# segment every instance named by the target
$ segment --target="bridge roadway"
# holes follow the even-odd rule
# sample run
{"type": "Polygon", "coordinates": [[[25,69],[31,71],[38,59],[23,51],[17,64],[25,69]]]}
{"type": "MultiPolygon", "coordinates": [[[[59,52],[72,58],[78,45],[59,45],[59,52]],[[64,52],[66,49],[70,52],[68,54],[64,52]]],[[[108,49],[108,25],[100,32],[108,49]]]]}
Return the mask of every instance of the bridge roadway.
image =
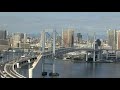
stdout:
{"type": "MultiPolygon", "coordinates": [[[[68,53],[68,52],[81,51],[85,51],[89,52],[100,51],[107,50],[105,51],[110,51],[113,49],[95,49],[95,50],[92,48],[79,48],[73,47],[75,48],[67,48],[57,49],[55,55],[58,56],[62,54],[68,53]]],[[[53,53],[47,52],[44,53],[50,55],[48,54],[52,54],[53,53]]],[[[114,51],[120,51],[120,50],[113,50],[114,51]]]]}
{"type": "Polygon", "coordinates": [[[10,78],[4,70],[4,67],[6,63],[2,63],[1,65],[0,63],[0,78],[10,78]]]}
{"type": "Polygon", "coordinates": [[[4,57],[0,58],[0,79],[2,76],[2,78],[6,77],[10,78],[8,76],[4,70],[4,68],[5,64],[9,63],[9,62],[14,60],[12,59],[14,59],[21,56],[25,54],[29,54],[28,53],[20,52],[11,52],[7,51],[2,53],[4,55],[2,56],[4,57]]]}
{"type": "MultiPolygon", "coordinates": [[[[3,52],[3,58],[0,58],[0,78],[10,78],[10,77],[4,70],[6,64],[8,72],[10,72],[14,73],[12,72],[14,71],[17,75],[17,73],[14,69],[13,67],[13,70],[13,71],[11,71],[8,69],[12,69],[11,65],[10,67],[11,64],[15,64],[16,61],[22,61],[22,59],[20,59],[21,56],[25,54],[29,56],[31,56],[31,54],[33,52],[24,52],[26,53],[22,52],[13,52],[5,51],[7,52],[3,52]]],[[[32,54],[33,56],[34,54],[35,53],[32,54]]]]}
{"type": "Polygon", "coordinates": [[[4,70],[10,78],[25,78],[25,77],[17,73],[14,69],[14,63],[17,61],[15,61],[5,64],[4,69],[4,70]]]}
{"type": "Polygon", "coordinates": [[[7,73],[9,72],[13,73],[15,71],[12,71],[12,66],[11,66],[14,61],[15,63],[15,60],[6,62],[0,64],[0,78],[10,78],[11,76],[7,73]]]}
{"type": "MultiPolygon", "coordinates": [[[[92,48],[59,48],[61,49],[57,49],[55,50],[56,54],[59,53],[67,52],[78,51],[82,50],[87,51],[92,51],[90,52],[94,51],[98,51],[102,50],[100,51],[104,50],[108,51],[109,50],[113,50],[111,49],[95,49],[95,50],[92,48]]],[[[47,55],[48,53],[48,55],[52,54],[52,51],[46,51],[48,52],[44,52],[40,54],[47,55]]],[[[120,50],[116,50],[114,51],[118,51],[120,50]]]]}
{"type": "MultiPolygon", "coordinates": [[[[96,49],[96,50],[88,48],[59,48],[61,49],[56,49],[55,51],[55,55],[59,55],[70,52],[83,50],[87,51],[91,51],[91,52],[95,51],[106,50],[112,50],[110,49],[96,49]]],[[[49,51],[41,53],[43,56],[47,56],[52,55],[52,51],[49,51]]]]}
{"type": "Polygon", "coordinates": [[[24,76],[16,72],[15,68],[15,64],[18,62],[20,62],[25,61],[29,59],[29,57],[25,57],[27,58],[22,59],[24,58],[18,58],[20,59],[17,58],[11,61],[6,62],[2,64],[1,62],[0,67],[0,74],[1,78],[26,78],[24,76]]]}
{"type": "Polygon", "coordinates": [[[13,63],[17,61],[17,59],[15,60],[3,63],[0,64],[0,77],[3,78],[10,78],[13,77],[11,78],[19,77],[21,76],[17,73],[15,71],[13,68],[13,63]]]}

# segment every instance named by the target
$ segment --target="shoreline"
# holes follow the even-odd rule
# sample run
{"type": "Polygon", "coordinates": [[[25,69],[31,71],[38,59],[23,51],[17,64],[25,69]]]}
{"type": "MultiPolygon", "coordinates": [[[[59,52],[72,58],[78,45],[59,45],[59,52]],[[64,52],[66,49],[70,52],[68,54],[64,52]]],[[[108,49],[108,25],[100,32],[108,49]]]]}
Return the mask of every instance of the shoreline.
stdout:
{"type": "MultiPolygon", "coordinates": [[[[97,61],[93,62],[94,61],[87,61],[75,60],[67,59],[65,60],[61,59],[64,61],[69,61],[74,62],[78,63],[76,62],[81,63],[120,63],[120,59],[119,61],[107,60],[103,60],[99,61],[101,60],[97,61]]],[[[60,59],[58,58],[58,60],[62,60],[60,59]]]]}
{"type": "Polygon", "coordinates": [[[111,61],[113,62],[109,61],[94,61],[96,62],[90,61],[78,61],[74,60],[76,61],[69,60],[76,63],[120,63],[120,61],[111,61]]]}

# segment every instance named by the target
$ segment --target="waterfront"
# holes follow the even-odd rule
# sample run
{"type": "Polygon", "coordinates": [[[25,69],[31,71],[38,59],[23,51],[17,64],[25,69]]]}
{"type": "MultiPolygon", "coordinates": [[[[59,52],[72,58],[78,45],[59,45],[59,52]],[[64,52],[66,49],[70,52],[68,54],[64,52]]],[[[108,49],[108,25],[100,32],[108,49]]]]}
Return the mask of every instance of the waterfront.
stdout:
{"type": "MultiPolygon", "coordinates": [[[[120,78],[120,63],[76,63],[69,61],[57,60],[55,61],[56,67],[56,72],[60,74],[57,78],[120,78]]],[[[41,62],[37,64],[39,64],[33,71],[33,78],[42,78],[41,75],[41,63],[41,62]]],[[[28,66],[25,66],[23,67],[19,70],[16,71],[20,72],[23,76],[24,74],[27,78],[28,76],[28,66]]],[[[52,66],[46,66],[46,72],[50,73],[52,70],[52,66]]],[[[49,59],[47,60],[45,61],[48,62],[51,60],[49,59]]],[[[47,77],[48,78],[50,78],[48,74],[47,77]]]]}

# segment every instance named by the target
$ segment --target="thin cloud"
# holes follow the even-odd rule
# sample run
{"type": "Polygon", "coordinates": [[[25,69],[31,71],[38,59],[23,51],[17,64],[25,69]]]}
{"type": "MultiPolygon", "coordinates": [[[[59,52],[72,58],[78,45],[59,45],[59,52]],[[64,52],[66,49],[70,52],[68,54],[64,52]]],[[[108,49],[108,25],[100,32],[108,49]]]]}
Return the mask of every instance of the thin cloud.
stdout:
{"type": "Polygon", "coordinates": [[[110,28],[113,29],[119,29],[120,27],[120,13],[116,12],[98,12],[100,13],[96,12],[77,12],[45,12],[31,12],[27,13],[23,12],[15,13],[10,12],[4,13],[0,12],[0,24],[6,24],[8,25],[7,29],[9,30],[7,31],[15,32],[19,31],[24,32],[30,32],[30,31],[34,33],[35,32],[39,32],[44,29],[49,28],[57,28],[55,29],[59,32],[64,28],[70,27],[75,28],[75,29],[77,32],[86,33],[97,32],[99,34],[106,34],[106,30],[110,28]],[[76,30],[77,29],[79,30],[76,30]]]}

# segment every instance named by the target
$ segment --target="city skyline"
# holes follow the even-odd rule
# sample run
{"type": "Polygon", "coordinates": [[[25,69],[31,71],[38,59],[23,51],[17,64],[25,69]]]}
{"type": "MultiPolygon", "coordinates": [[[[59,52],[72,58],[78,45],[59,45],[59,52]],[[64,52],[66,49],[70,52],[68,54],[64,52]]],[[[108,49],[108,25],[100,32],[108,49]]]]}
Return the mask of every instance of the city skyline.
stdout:
{"type": "MultiPolygon", "coordinates": [[[[75,28],[75,31],[76,33],[79,32],[83,34],[96,32],[97,35],[106,35],[106,31],[109,29],[119,29],[120,17],[120,13],[118,12],[0,12],[0,24],[2,27],[0,28],[4,28],[3,27],[9,32],[16,32],[35,33],[39,33],[44,29],[55,29],[59,32],[63,31],[62,30],[62,28],[75,28]]],[[[52,31],[50,30],[49,30],[50,32],[52,31]]]]}
{"type": "Polygon", "coordinates": [[[119,28],[120,18],[120,13],[108,12],[5,12],[0,14],[0,70],[0,78],[57,78],[98,78],[106,78],[120,77],[120,32],[119,28]]]}

